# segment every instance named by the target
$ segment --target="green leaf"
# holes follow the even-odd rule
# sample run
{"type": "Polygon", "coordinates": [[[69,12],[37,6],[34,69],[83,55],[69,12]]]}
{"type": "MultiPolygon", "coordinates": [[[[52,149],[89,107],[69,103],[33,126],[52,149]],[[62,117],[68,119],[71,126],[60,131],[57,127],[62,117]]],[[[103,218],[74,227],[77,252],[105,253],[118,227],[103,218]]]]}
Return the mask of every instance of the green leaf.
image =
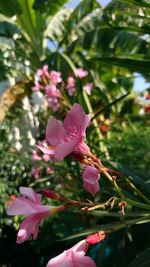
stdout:
{"type": "Polygon", "coordinates": [[[135,55],[125,54],[123,55],[111,57],[102,57],[104,56],[99,57],[99,56],[92,58],[88,59],[91,61],[99,61],[110,65],[114,65],[125,68],[129,69],[133,71],[136,71],[140,73],[149,74],[150,72],[150,67],[149,69],[150,63],[150,58],[140,55],[135,55]]]}
{"type": "MultiPolygon", "coordinates": [[[[149,0],[119,0],[120,2],[128,3],[129,4],[133,4],[139,6],[146,7],[150,7],[150,3],[149,0]]],[[[118,2],[118,0],[115,0],[113,1],[116,2],[117,1],[118,2]]]]}
{"type": "Polygon", "coordinates": [[[15,15],[16,14],[20,14],[21,12],[21,8],[19,4],[18,0],[11,0],[7,1],[5,0],[1,0],[0,3],[0,13],[4,14],[6,16],[11,17],[15,15]]]}
{"type": "Polygon", "coordinates": [[[136,257],[129,265],[128,267],[149,267],[150,265],[150,248],[149,248],[143,252],[136,257]]]}
{"type": "Polygon", "coordinates": [[[56,14],[64,5],[64,4],[68,2],[69,0],[42,0],[44,1],[40,0],[35,0],[33,6],[34,9],[39,10],[47,16],[52,16],[56,14]]]}
{"type": "Polygon", "coordinates": [[[149,193],[150,193],[150,184],[147,184],[149,183],[145,180],[146,179],[142,177],[142,178],[136,174],[135,173],[133,170],[126,166],[124,166],[118,163],[112,162],[111,161],[112,166],[116,167],[119,171],[125,175],[133,182],[139,186],[145,191],[149,193]]]}

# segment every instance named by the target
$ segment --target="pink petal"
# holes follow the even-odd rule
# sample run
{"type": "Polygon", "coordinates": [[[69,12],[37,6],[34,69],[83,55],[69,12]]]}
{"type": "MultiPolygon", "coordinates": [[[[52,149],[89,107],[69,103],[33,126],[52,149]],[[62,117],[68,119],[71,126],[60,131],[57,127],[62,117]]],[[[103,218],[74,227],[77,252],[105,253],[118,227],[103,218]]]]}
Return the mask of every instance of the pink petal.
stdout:
{"type": "Polygon", "coordinates": [[[65,156],[69,155],[76,147],[79,141],[77,140],[79,139],[74,139],[76,140],[72,140],[67,142],[63,144],[58,145],[57,149],[56,147],[55,155],[56,159],[61,160],[63,160],[65,156]]]}
{"type": "Polygon", "coordinates": [[[88,256],[83,256],[78,253],[72,253],[72,260],[74,264],[73,266],[78,267],[85,267],[83,266],[90,267],[96,267],[96,265],[94,261],[88,256]]]}
{"type": "Polygon", "coordinates": [[[71,260],[71,255],[66,252],[68,251],[65,251],[56,257],[50,260],[46,266],[47,267],[73,267],[73,264],[71,260]]]}
{"type": "Polygon", "coordinates": [[[70,249],[73,250],[73,251],[81,254],[82,255],[84,255],[86,252],[88,248],[88,244],[87,244],[86,240],[83,240],[79,242],[70,249]]]}
{"type": "Polygon", "coordinates": [[[56,146],[61,143],[62,143],[64,138],[66,135],[64,128],[61,122],[53,118],[49,119],[46,130],[46,139],[50,145],[55,146],[56,146]]]}
{"type": "Polygon", "coordinates": [[[11,205],[7,210],[7,214],[10,215],[28,215],[32,214],[36,212],[35,204],[28,199],[21,197],[19,197],[15,199],[11,205]]]}
{"type": "Polygon", "coordinates": [[[90,125],[91,118],[91,114],[87,114],[89,115],[86,115],[82,124],[81,131],[82,136],[85,137],[85,132],[86,128],[90,125]]]}
{"type": "Polygon", "coordinates": [[[100,189],[98,181],[86,180],[84,180],[83,186],[85,189],[86,190],[94,196],[100,189]]]}
{"type": "Polygon", "coordinates": [[[33,235],[35,240],[37,237],[38,231],[38,227],[41,222],[41,217],[40,217],[37,215],[31,215],[29,216],[21,223],[19,231],[17,236],[17,240],[16,242],[20,244],[21,243],[29,239],[29,237],[33,235]]]}
{"type": "Polygon", "coordinates": [[[64,121],[64,128],[65,128],[67,132],[69,132],[71,128],[77,128],[75,129],[79,132],[80,130],[85,117],[85,114],[82,108],[79,104],[75,103],[72,107],[71,109],[68,113],[64,121]]]}
{"type": "Polygon", "coordinates": [[[35,192],[32,188],[24,187],[20,187],[19,190],[22,195],[27,197],[33,201],[34,202],[36,203],[34,204],[41,204],[40,201],[41,198],[40,195],[35,192]]]}
{"type": "Polygon", "coordinates": [[[53,149],[39,145],[36,146],[45,154],[50,155],[54,155],[55,153],[55,149],[53,149]]]}
{"type": "Polygon", "coordinates": [[[86,166],[84,173],[83,172],[83,176],[84,184],[83,185],[85,189],[93,195],[94,195],[100,190],[99,186],[99,182],[98,181],[100,177],[100,175],[99,170],[98,170],[94,167],[90,166],[86,166]]]}

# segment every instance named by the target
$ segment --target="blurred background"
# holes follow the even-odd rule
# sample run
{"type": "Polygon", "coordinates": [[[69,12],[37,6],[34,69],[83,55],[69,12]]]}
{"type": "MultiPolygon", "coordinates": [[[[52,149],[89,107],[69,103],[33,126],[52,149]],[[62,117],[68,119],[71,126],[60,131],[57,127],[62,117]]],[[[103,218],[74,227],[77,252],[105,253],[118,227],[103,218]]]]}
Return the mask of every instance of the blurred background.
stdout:
{"type": "MultiPolygon", "coordinates": [[[[38,190],[46,187],[61,193],[71,198],[77,198],[93,200],[91,196],[82,189],[81,168],[79,164],[69,158],[62,162],[47,161],[39,155],[40,159],[33,157],[39,153],[36,145],[45,138],[45,131],[48,118],[52,116],[63,120],[69,108],[73,103],[77,102],[81,104],[86,113],[92,113],[93,119],[87,134],[87,141],[92,150],[102,161],[108,167],[118,169],[139,188],[148,198],[150,191],[150,170],[149,166],[150,158],[150,28],[150,3],[146,0],[114,0],[110,1],[86,0],[79,1],[51,0],[0,0],[0,160],[0,267],[23,267],[27,265],[34,267],[43,267],[51,257],[55,256],[88,234],[103,226],[107,228],[122,219],[109,213],[101,212],[86,216],[81,212],[74,209],[46,220],[40,229],[37,241],[29,241],[20,245],[16,245],[16,235],[21,219],[18,215],[14,218],[6,216],[6,208],[18,195],[19,186],[29,186],[38,190]],[[55,70],[61,72],[63,83],[60,89],[64,98],[60,109],[56,112],[48,107],[43,92],[34,92],[32,89],[35,83],[37,70],[48,64],[49,71],[55,70]],[[77,92],[72,96],[66,95],[65,86],[70,75],[74,75],[76,81],[77,92]],[[88,76],[83,79],[76,78],[74,73],[76,68],[82,68],[88,72],[88,76]],[[92,84],[92,93],[86,94],[83,88],[88,83],[92,84]]],[[[98,267],[132,267],[136,266],[146,267],[150,266],[149,249],[150,244],[149,231],[149,222],[142,217],[141,224],[130,226],[113,233],[103,241],[91,248],[89,255],[93,257],[98,267]]],[[[113,192],[105,179],[101,179],[101,194],[95,197],[95,201],[103,201],[112,196],[113,192]]],[[[129,206],[128,210],[133,218],[142,216],[148,212],[137,208],[129,206]]],[[[135,192],[130,191],[125,180],[120,182],[126,194],[136,200],[141,201],[135,192]]]]}

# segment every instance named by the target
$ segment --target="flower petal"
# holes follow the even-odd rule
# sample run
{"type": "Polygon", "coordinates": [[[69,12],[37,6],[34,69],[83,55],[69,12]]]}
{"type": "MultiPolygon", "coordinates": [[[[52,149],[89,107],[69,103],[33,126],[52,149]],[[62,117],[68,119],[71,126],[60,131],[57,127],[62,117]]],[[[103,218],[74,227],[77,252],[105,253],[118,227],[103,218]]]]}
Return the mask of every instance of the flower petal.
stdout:
{"type": "Polygon", "coordinates": [[[36,208],[34,203],[30,200],[22,197],[19,197],[15,199],[11,205],[7,210],[7,214],[10,215],[28,215],[32,214],[36,212],[36,208]]]}
{"type": "Polygon", "coordinates": [[[64,128],[61,122],[53,118],[52,118],[50,119],[49,119],[46,130],[46,139],[50,145],[55,146],[56,146],[63,142],[64,138],[66,135],[64,128]]]}
{"type": "Polygon", "coordinates": [[[50,155],[54,155],[55,154],[55,150],[53,147],[53,149],[39,145],[36,146],[45,154],[50,155]]]}
{"type": "Polygon", "coordinates": [[[19,190],[22,195],[27,197],[32,200],[35,204],[41,204],[40,201],[41,198],[40,195],[35,192],[32,188],[24,187],[20,187],[19,190]]]}
{"type": "Polygon", "coordinates": [[[91,114],[87,114],[89,115],[86,115],[82,124],[81,130],[81,134],[84,138],[85,136],[85,132],[86,128],[90,125],[91,118],[91,114]]]}
{"type": "Polygon", "coordinates": [[[84,267],[82,266],[91,267],[96,267],[96,265],[94,261],[88,256],[83,256],[78,253],[76,253],[72,252],[72,260],[74,264],[75,267],[84,267]]]}
{"type": "Polygon", "coordinates": [[[21,223],[19,231],[17,236],[17,240],[16,242],[20,244],[21,243],[29,239],[32,234],[35,240],[37,237],[38,231],[38,227],[41,222],[42,217],[36,214],[35,215],[31,215],[29,216],[21,223]]]}
{"type": "Polygon", "coordinates": [[[81,255],[85,255],[86,252],[88,248],[88,244],[87,244],[86,240],[83,240],[79,242],[70,249],[77,253],[80,253],[81,255]]]}
{"type": "Polygon", "coordinates": [[[79,141],[77,140],[79,139],[74,139],[76,140],[72,140],[67,142],[63,144],[61,144],[56,148],[55,155],[56,159],[61,160],[63,160],[65,156],[69,155],[76,147],[77,146],[79,141]]]}
{"type": "Polygon", "coordinates": [[[69,253],[66,251],[65,251],[56,257],[50,260],[46,266],[47,267],[74,267],[72,261],[71,262],[71,257],[70,253],[69,253]]]}
{"type": "Polygon", "coordinates": [[[75,103],[72,107],[70,111],[68,113],[64,121],[64,127],[67,132],[69,132],[72,127],[72,129],[75,128],[79,134],[80,132],[80,130],[85,117],[85,114],[82,108],[79,104],[75,103]]]}

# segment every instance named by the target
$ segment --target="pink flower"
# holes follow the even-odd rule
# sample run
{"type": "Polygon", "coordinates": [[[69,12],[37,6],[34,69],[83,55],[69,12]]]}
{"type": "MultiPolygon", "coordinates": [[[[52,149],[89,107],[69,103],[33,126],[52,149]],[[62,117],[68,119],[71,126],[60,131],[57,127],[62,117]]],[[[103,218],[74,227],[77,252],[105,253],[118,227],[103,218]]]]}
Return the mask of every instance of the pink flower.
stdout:
{"type": "Polygon", "coordinates": [[[85,256],[85,254],[88,248],[88,245],[85,240],[83,240],[81,241],[71,248],[65,251],[56,257],[50,260],[47,265],[46,267],[86,267],[96,267],[96,265],[92,259],[88,256],[85,256]]]}
{"type": "Polygon", "coordinates": [[[83,179],[84,183],[83,182],[83,187],[94,196],[100,189],[99,187],[99,183],[98,181],[100,178],[100,174],[99,172],[95,167],[87,165],[85,168],[83,175],[83,179]]]}
{"type": "Polygon", "coordinates": [[[88,71],[85,70],[81,68],[77,68],[75,71],[75,74],[81,79],[87,76],[88,75],[88,71]]]}
{"type": "Polygon", "coordinates": [[[50,78],[51,84],[56,85],[61,82],[62,82],[61,73],[56,71],[51,71],[50,74],[50,78]]]}
{"type": "Polygon", "coordinates": [[[33,151],[32,155],[32,159],[38,161],[42,160],[41,159],[41,158],[37,153],[36,151],[33,151]]]}
{"type": "Polygon", "coordinates": [[[38,228],[43,219],[53,214],[62,208],[62,206],[56,207],[46,205],[42,205],[40,199],[41,199],[41,195],[37,194],[32,188],[24,187],[20,187],[20,193],[24,196],[16,198],[11,205],[7,210],[7,214],[10,215],[23,215],[27,218],[21,223],[19,231],[17,235],[17,243],[21,243],[27,240],[32,236],[34,240],[37,238],[38,232],[38,228]]]}
{"type": "Polygon", "coordinates": [[[87,83],[87,84],[83,86],[83,90],[89,95],[91,95],[91,92],[93,88],[93,83],[87,83]]]}
{"type": "Polygon", "coordinates": [[[59,109],[60,105],[58,101],[59,96],[60,98],[60,93],[59,91],[55,85],[47,85],[45,88],[46,93],[46,97],[48,102],[49,107],[54,111],[57,111],[59,109]]]}
{"type": "Polygon", "coordinates": [[[91,116],[90,114],[86,115],[83,110],[81,106],[78,104],[74,104],[70,111],[67,115],[65,119],[63,124],[59,121],[53,118],[49,119],[46,131],[46,139],[49,144],[54,147],[55,147],[55,158],[59,160],[63,160],[65,156],[69,155],[70,154],[76,158],[84,155],[85,154],[89,153],[90,151],[88,147],[85,143],[84,141],[86,128],[88,127],[90,122],[91,116]]]}
{"type": "Polygon", "coordinates": [[[41,171],[40,167],[33,167],[31,171],[31,176],[32,176],[36,179],[38,179],[40,175],[40,171],[41,171]]]}
{"type": "Polygon", "coordinates": [[[43,88],[41,84],[37,81],[35,81],[34,84],[33,88],[32,86],[32,91],[35,92],[36,92],[43,88]]]}
{"type": "Polygon", "coordinates": [[[100,242],[100,241],[105,239],[106,235],[104,231],[100,231],[98,232],[90,235],[86,238],[86,242],[89,244],[95,244],[100,242]]]}
{"type": "Polygon", "coordinates": [[[37,71],[37,76],[38,76],[42,79],[51,77],[50,76],[50,75],[48,71],[48,65],[44,65],[42,68],[37,71]]]}
{"type": "Polygon", "coordinates": [[[67,80],[67,84],[66,88],[68,92],[68,95],[70,96],[74,95],[72,94],[76,91],[75,84],[76,86],[76,81],[75,80],[71,75],[70,78],[69,76],[67,80]]]}
{"type": "Polygon", "coordinates": [[[45,162],[47,162],[51,159],[50,155],[44,154],[42,157],[45,162]]]}
{"type": "Polygon", "coordinates": [[[37,146],[44,154],[51,156],[51,157],[55,155],[55,145],[54,147],[52,146],[48,146],[47,142],[45,141],[47,140],[44,140],[40,142],[39,143],[37,146]]]}

